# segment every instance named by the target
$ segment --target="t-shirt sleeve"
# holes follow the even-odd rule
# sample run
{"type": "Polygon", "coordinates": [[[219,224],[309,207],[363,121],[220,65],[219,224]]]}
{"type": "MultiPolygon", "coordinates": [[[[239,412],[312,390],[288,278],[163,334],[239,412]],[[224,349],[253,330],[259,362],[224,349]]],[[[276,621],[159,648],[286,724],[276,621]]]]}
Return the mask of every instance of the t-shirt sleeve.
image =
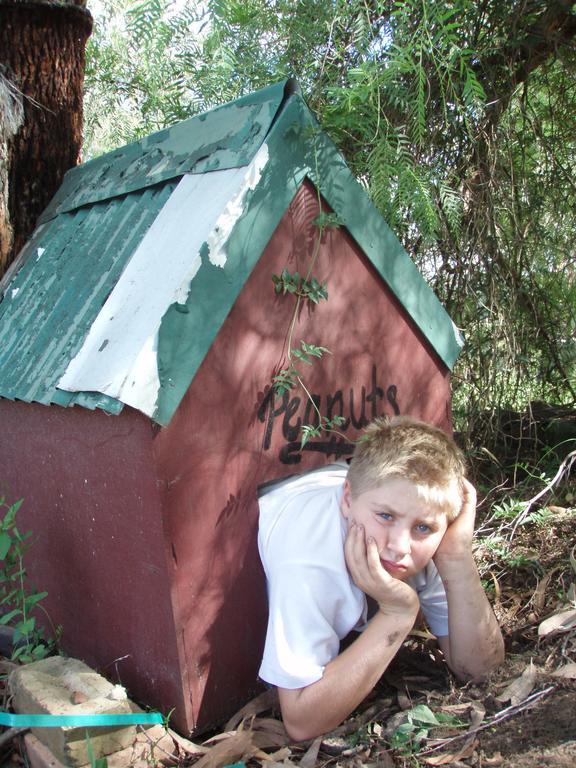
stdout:
{"type": "Polygon", "coordinates": [[[263,658],[259,674],[264,681],[283,688],[294,689],[311,685],[322,677],[327,664],[338,655],[340,640],[357,625],[365,608],[365,596],[352,582],[347,570],[344,555],[345,522],[341,514],[340,499],[347,466],[299,477],[260,498],[259,550],[267,580],[269,604],[269,617],[263,658]]]}
{"type": "Polygon", "coordinates": [[[339,652],[339,638],[334,628],[338,609],[338,600],[332,600],[333,582],[328,573],[311,565],[285,563],[269,583],[269,618],[264,653],[259,675],[265,682],[288,689],[300,688],[312,684],[321,678],[325,667],[339,652]]]}
{"type": "Polygon", "coordinates": [[[431,560],[416,584],[413,584],[417,592],[420,601],[420,605],[431,632],[437,637],[443,637],[449,634],[447,597],[443,583],[436,567],[431,560]]]}

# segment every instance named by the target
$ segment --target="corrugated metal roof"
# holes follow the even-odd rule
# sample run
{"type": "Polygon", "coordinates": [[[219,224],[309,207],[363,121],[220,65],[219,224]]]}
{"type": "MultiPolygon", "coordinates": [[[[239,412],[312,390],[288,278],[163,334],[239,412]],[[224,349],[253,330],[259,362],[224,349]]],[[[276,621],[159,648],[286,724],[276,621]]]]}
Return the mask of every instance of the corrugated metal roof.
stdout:
{"type": "Polygon", "coordinates": [[[269,87],[153,134],[141,140],[90,161],[67,172],[64,182],[40,219],[41,223],[65,211],[161,183],[187,173],[196,173],[240,167],[248,164],[265,137],[284,97],[285,91],[289,93],[295,90],[294,81],[289,80],[269,87]]]}
{"type": "Polygon", "coordinates": [[[127,402],[162,424],[168,423],[273,232],[305,176],[312,180],[447,366],[451,368],[462,344],[451,320],[353,176],[331,141],[320,129],[292,83],[288,80],[71,170],[26,247],[0,287],[5,290],[0,306],[0,397],[103,409],[117,414],[127,402]]]}
{"type": "MultiPolygon", "coordinates": [[[[74,396],[56,391],[58,381],[81,346],[96,316],[112,290],[135,249],[172,193],[176,182],[168,182],[162,185],[126,195],[61,215],[49,224],[39,228],[20,256],[21,266],[7,288],[0,305],[0,394],[5,398],[44,403],[74,404],[74,396]]],[[[118,406],[99,395],[94,404],[117,412],[118,406]]],[[[82,405],[88,405],[93,398],[83,398],[82,405]]]]}
{"type": "Polygon", "coordinates": [[[204,173],[211,169],[237,168],[248,164],[263,141],[286,93],[295,89],[292,80],[269,87],[112,152],[68,171],[61,187],[41,217],[39,226],[0,286],[5,291],[0,303],[0,396],[10,399],[98,408],[117,413],[123,408],[122,402],[99,391],[68,392],[57,387],[61,378],[82,347],[91,328],[128,264],[184,173],[204,173]]]}
{"type": "Polygon", "coordinates": [[[158,332],[165,314],[172,305],[184,306],[196,275],[202,264],[201,249],[207,244],[205,257],[208,263],[222,271],[227,261],[226,242],[248,191],[254,187],[268,161],[267,145],[263,144],[248,166],[184,176],[144,237],[92,325],[81,348],[58,383],[59,388],[72,391],[98,391],[132,406],[154,418],[161,384],[157,364],[158,332]]]}

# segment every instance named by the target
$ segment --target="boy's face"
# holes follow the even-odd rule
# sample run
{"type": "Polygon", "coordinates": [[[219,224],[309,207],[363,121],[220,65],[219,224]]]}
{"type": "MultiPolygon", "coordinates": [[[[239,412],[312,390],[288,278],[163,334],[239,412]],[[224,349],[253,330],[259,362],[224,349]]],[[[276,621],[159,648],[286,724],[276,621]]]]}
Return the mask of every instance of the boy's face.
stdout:
{"type": "Polygon", "coordinates": [[[377,545],[382,565],[391,576],[404,580],[422,570],[433,557],[448,526],[446,514],[437,508],[429,505],[418,494],[416,487],[411,481],[394,476],[380,485],[353,498],[346,480],[342,502],[342,512],[349,525],[353,521],[364,526],[366,538],[373,537],[377,545]]]}

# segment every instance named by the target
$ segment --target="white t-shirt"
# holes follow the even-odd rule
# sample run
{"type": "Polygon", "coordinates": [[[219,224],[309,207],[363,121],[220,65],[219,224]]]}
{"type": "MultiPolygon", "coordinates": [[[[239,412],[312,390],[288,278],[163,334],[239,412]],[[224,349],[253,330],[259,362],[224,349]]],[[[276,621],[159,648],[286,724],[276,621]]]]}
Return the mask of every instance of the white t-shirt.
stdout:
{"type": "MultiPolygon", "coordinates": [[[[348,469],[346,463],[337,463],[304,475],[289,479],[267,489],[260,498],[259,551],[267,578],[269,605],[269,617],[264,653],[259,675],[265,682],[288,689],[300,688],[314,683],[322,677],[325,666],[338,655],[340,642],[353,629],[362,630],[366,623],[367,608],[366,595],[353,583],[346,566],[344,552],[347,523],[340,510],[344,482],[348,469]]],[[[426,569],[407,580],[418,594],[422,610],[432,632],[438,636],[448,635],[448,614],[445,590],[434,564],[430,562],[426,569]]]]}

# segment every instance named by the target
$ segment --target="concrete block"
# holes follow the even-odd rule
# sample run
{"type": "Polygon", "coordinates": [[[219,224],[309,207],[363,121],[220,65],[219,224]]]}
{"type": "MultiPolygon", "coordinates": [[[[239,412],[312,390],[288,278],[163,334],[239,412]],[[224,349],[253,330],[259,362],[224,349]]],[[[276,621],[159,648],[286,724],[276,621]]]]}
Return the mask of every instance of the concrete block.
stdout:
{"type": "MultiPolygon", "coordinates": [[[[14,671],[9,678],[15,712],[26,714],[52,714],[56,715],[129,713],[141,711],[136,705],[129,701],[123,688],[112,684],[79,660],[59,657],[52,657],[22,667],[14,671]]],[[[32,732],[51,752],[56,760],[67,766],[76,768],[89,762],[87,735],[90,740],[95,758],[103,757],[131,746],[136,738],[136,726],[89,728],[84,727],[34,728],[32,732]]]]}
{"type": "Polygon", "coordinates": [[[56,759],[48,747],[44,744],[32,733],[27,733],[24,738],[24,744],[30,768],[67,768],[63,763],[56,759]]]}
{"type": "Polygon", "coordinates": [[[135,741],[131,746],[121,751],[108,756],[108,768],[152,768],[152,766],[173,765],[177,762],[168,758],[175,753],[176,747],[172,738],[161,725],[155,725],[144,732],[139,730],[135,741]]]}
{"type": "MultiPolygon", "coordinates": [[[[149,768],[166,764],[175,764],[167,757],[175,751],[174,742],[162,726],[157,725],[147,729],[146,734],[139,731],[132,745],[120,751],[107,756],[108,768],[149,768]]],[[[47,746],[38,740],[33,734],[29,733],[23,738],[30,768],[68,768],[55,757],[47,746]]],[[[91,768],[89,763],[81,768],[91,768]]]]}

